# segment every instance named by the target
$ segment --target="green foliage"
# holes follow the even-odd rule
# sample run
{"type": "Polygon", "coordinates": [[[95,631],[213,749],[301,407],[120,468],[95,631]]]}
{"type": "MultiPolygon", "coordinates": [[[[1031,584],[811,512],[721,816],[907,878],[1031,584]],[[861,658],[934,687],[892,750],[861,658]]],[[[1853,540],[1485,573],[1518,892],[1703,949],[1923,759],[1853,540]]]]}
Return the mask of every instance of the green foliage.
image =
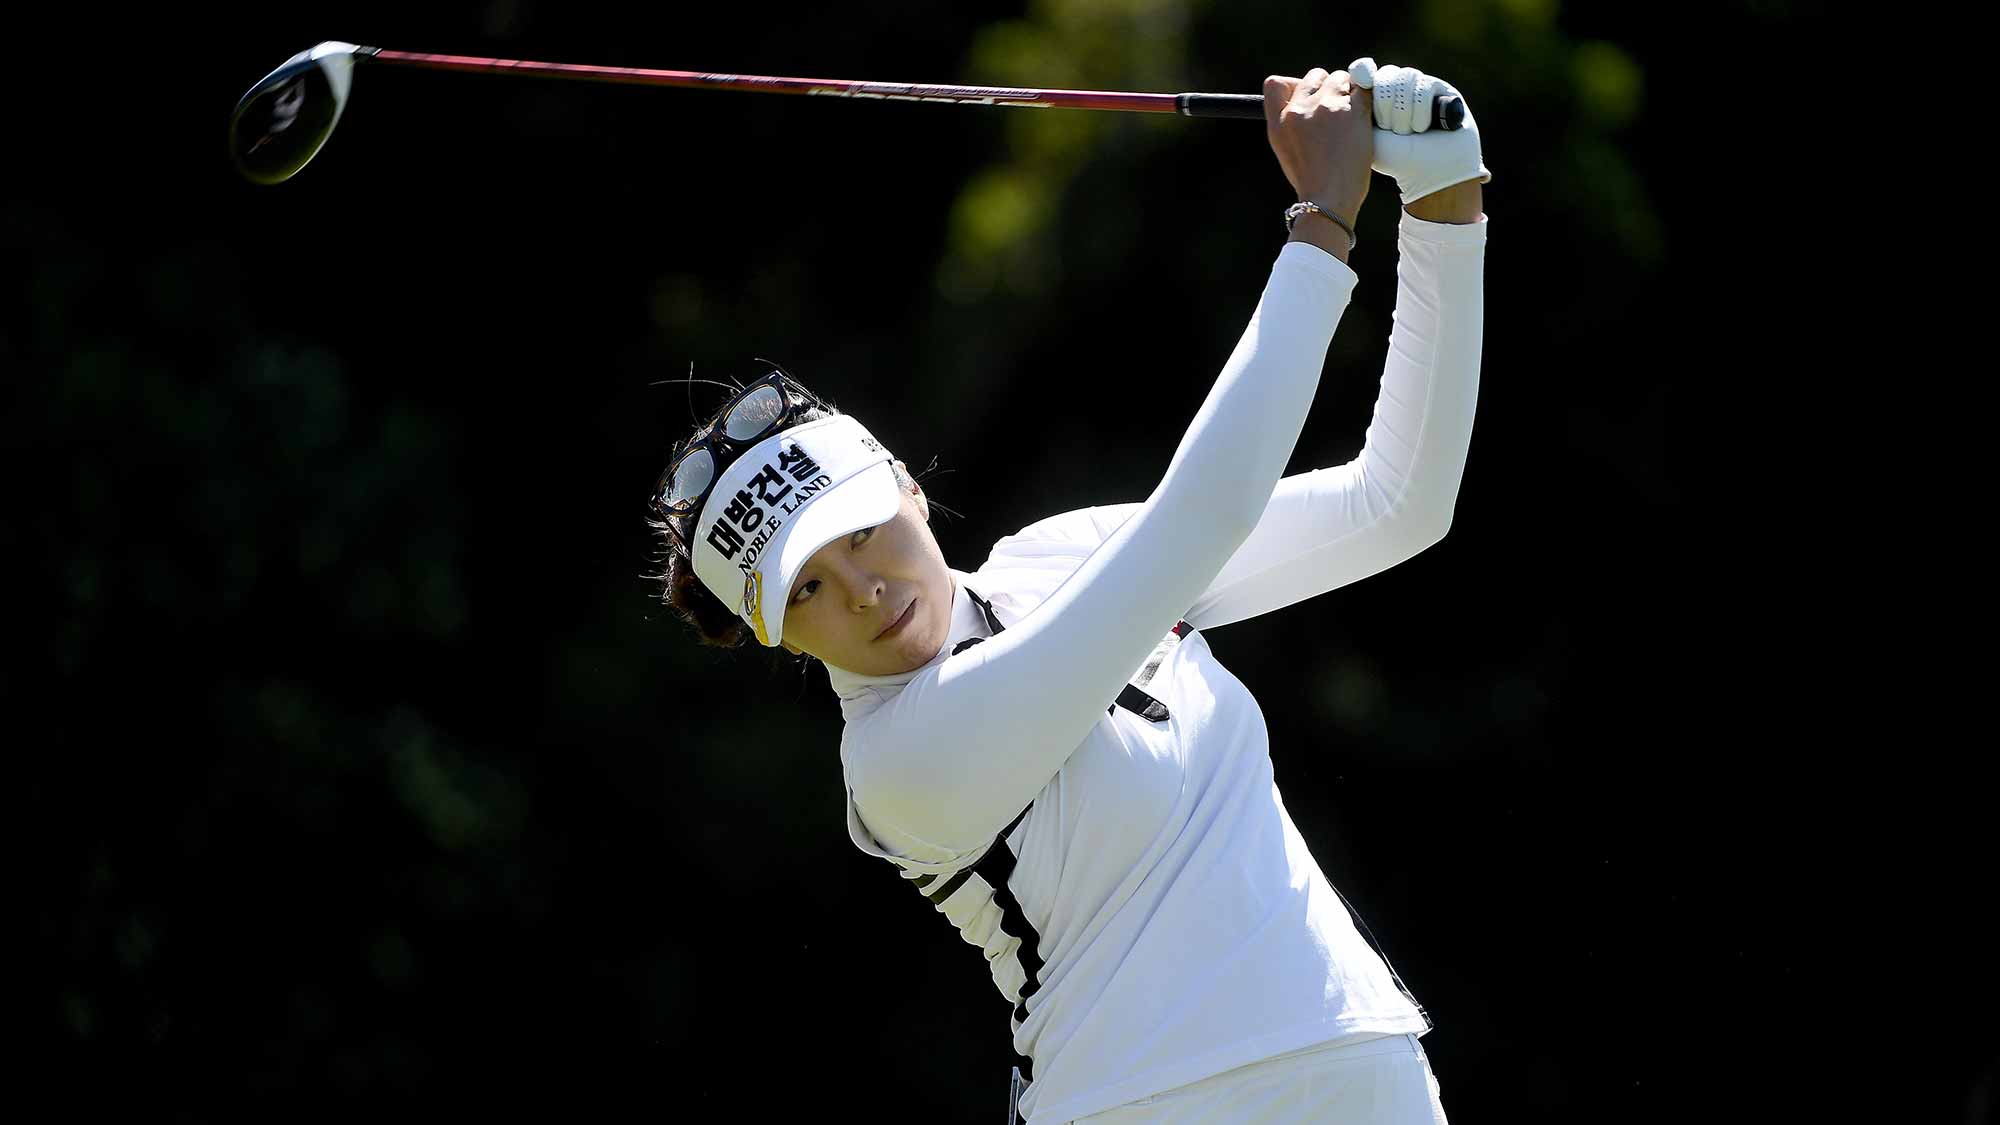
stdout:
{"type": "MultiPolygon", "coordinates": [[[[938,272],[938,288],[949,300],[968,301],[993,292],[1016,296],[1049,296],[1061,260],[1055,244],[1059,212],[1084,165],[1100,156],[1117,134],[1139,134],[1157,143],[1164,137],[1157,124],[1118,114],[1061,109],[1008,111],[1006,157],[973,175],[959,192],[950,217],[950,239],[938,272]]],[[[1186,30],[1192,17],[1207,5],[1201,0],[1121,0],[1115,3],[1037,0],[1027,17],[982,28],[967,54],[968,83],[1042,88],[1179,92],[1187,71],[1186,30]]],[[[1144,159],[1143,150],[1125,156],[1144,159]]]]}

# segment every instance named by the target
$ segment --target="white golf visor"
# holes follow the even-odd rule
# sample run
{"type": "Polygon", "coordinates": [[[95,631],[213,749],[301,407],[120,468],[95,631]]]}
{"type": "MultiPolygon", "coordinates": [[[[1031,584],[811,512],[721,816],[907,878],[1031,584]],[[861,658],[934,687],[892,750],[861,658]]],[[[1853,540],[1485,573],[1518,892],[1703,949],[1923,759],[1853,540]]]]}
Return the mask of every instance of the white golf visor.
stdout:
{"type": "Polygon", "coordinates": [[[744,451],[723,473],[704,504],[691,542],[695,574],[724,604],[735,607],[763,645],[775,647],[782,643],[784,614],[792,582],[807,560],[829,541],[895,517],[900,501],[890,453],[850,416],[838,415],[789,428],[744,451]]]}

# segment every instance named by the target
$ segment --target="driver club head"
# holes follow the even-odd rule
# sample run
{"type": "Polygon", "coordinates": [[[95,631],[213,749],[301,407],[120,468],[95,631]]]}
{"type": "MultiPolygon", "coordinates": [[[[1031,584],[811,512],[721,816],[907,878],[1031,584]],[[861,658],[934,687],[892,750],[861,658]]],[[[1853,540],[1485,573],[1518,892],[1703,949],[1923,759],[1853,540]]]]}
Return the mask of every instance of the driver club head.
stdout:
{"type": "Polygon", "coordinates": [[[257,83],[240,99],[232,114],[229,133],[231,158],[242,175],[258,184],[274,184],[288,179],[306,165],[324,144],[338,121],[350,94],[355,53],[361,49],[350,43],[327,41],[297,54],[257,83]]]}

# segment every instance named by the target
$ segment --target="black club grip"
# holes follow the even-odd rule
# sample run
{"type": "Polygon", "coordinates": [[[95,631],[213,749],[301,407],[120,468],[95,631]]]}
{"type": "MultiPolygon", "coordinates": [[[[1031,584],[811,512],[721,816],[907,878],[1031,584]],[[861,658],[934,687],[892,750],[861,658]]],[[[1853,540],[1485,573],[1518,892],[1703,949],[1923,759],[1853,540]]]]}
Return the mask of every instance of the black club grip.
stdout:
{"type": "MultiPolygon", "coordinates": [[[[1264,98],[1260,95],[1243,95],[1196,93],[1176,94],[1177,109],[1183,116],[1198,117],[1264,119],[1264,98]]],[[[1432,129],[1456,130],[1462,127],[1465,110],[1461,98],[1443,94],[1433,100],[1432,129]]]]}

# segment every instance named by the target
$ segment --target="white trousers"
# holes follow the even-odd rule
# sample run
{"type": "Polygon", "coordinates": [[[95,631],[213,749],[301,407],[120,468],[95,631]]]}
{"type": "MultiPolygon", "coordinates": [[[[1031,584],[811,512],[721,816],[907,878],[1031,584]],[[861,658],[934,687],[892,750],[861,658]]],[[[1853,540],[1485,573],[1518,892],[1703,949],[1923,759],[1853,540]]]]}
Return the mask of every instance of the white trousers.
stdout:
{"type": "Polygon", "coordinates": [[[1261,1061],[1077,1120],[1071,1125],[1446,1125],[1437,1082],[1416,1035],[1407,1034],[1261,1061]]]}

